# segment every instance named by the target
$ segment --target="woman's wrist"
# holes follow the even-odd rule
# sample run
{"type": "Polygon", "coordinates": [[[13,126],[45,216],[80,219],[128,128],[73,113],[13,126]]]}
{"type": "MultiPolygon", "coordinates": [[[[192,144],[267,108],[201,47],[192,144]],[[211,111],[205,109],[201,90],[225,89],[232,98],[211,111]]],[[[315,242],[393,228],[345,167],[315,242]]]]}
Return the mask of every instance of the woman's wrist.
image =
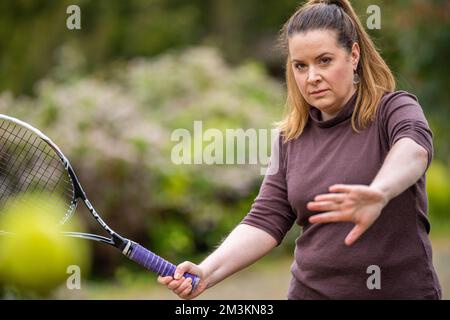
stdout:
{"type": "Polygon", "coordinates": [[[199,264],[199,268],[201,268],[203,277],[202,280],[203,281],[206,283],[206,288],[209,288],[216,284],[216,280],[215,282],[214,277],[215,270],[206,260],[199,264]]]}
{"type": "Polygon", "coordinates": [[[382,195],[383,203],[383,209],[391,199],[392,197],[388,189],[387,188],[383,188],[380,184],[379,186],[376,182],[373,182],[369,187],[374,190],[378,191],[382,195]]]}

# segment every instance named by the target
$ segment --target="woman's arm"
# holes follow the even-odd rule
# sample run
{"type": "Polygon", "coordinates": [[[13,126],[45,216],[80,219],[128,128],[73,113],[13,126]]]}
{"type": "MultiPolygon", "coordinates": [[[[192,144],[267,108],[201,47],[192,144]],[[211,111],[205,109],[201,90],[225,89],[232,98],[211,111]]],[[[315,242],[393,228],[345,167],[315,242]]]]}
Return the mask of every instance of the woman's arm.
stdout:
{"type": "Polygon", "coordinates": [[[237,226],[220,246],[220,247],[204,260],[199,266],[204,269],[204,275],[209,281],[209,288],[232,274],[248,266],[261,258],[274,248],[277,244],[276,240],[268,233],[258,228],[248,225],[242,224],[237,226]]]}
{"type": "Polygon", "coordinates": [[[200,265],[196,265],[190,262],[184,262],[177,267],[174,279],[171,277],[159,277],[158,281],[166,286],[182,298],[189,299],[196,297],[208,288],[213,286],[227,277],[257,261],[277,245],[277,241],[268,233],[258,228],[245,224],[241,224],[236,227],[216,250],[203,261],[200,265]],[[185,271],[200,276],[200,281],[195,291],[191,293],[191,279],[179,278],[185,271]]]}
{"type": "Polygon", "coordinates": [[[349,245],[353,244],[374,222],[380,215],[381,211],[388,202],[411,186],[424,174],[427,167],[428,155],[426,150],[421,146],[409,138],[402,138],[395,143],[389,152],[381,168],[370,186],[360,185],[333,185],[328,189],[332,193],[316,196],[313,202],[308,203],[308,209],[314,211],[326,211],[325,213],[315,215],[309,218],[310,223],[324,223],[344,221],[351,221],[355,223],[355,226],[345,239],[345,243],[349,245]]]}
{"type": "Polygon", "coordinates": [[[427,167],[428,157],[427,150],[409,138],[402,138],[395,143],[388,154],[384,162],[382,167],[373,181],[370,186],[382,192],[387,202],[397,196],[418,181],[419,178],[424,174],[427,167]]]}

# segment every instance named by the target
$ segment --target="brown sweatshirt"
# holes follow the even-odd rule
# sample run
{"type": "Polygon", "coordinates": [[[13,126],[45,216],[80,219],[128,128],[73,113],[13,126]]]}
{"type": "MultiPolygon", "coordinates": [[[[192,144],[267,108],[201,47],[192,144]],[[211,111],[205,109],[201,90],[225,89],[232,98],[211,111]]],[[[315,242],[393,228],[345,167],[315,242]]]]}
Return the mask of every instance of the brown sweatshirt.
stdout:
{"type": "Polygon", "coordinates": [[[346,103],[336,117],[326,121],[322,120],[318,109],[311,106],[307,125],[300,137],[285,144],[278,138],[279,158],[278,169],[275,174],[265,176],[260,191],[243,223],[262,229],[274,237],[280,243],[295,221],[302,227],[303,233],[296,239],[295,258],[291,268],[292,278],[287,299],[441,299],[441,288],[432,263],[432,248],[428,237],[430,226],[427,217],[427,195],[424,175],[413,185],[389,202],[373,225],[351,246],[346,246],[343,241],[355,224],[348,222],[309,224],[308,217],[319,212],[310,212],[305,205],[317,195],[329,192],[328,187],[334,184],[357,184],[370,185],[381,167],[389,151],[396,141],[405,137],[411,138],[428,151],[428,167],[433,156],[432,133],[416,97],[403,91],[384,94],[375,119],[369,127],[357,134],[351,127],[351,117],[356,103],[356,94],[346,103]],[[374,287],[367,284],[374,281],[373,275],[378,277],[378,286],[374,287]],[[371,266],[379,267],[376,275],[371,266]]]}

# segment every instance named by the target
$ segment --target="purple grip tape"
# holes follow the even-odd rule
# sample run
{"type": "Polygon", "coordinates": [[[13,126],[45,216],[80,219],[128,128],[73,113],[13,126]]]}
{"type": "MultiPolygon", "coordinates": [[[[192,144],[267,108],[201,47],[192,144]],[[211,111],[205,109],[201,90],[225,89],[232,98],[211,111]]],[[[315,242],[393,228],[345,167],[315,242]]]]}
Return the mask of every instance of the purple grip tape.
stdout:
{"type": "MultiPolygon", "coordinates": [[[[132,260],[141,265],[147,269],[152,271],[156,273],[161,276],[172,276],[173,278],[176,268],[176,266],[157,255],[136,243],[132,242],[131,245],[131,253],[127,256],[132,260]]],[[[186,272],[183,276],[186,278],[192,278],[192,291],[194,291],[199,281],[198,276],[186,272]]]]}

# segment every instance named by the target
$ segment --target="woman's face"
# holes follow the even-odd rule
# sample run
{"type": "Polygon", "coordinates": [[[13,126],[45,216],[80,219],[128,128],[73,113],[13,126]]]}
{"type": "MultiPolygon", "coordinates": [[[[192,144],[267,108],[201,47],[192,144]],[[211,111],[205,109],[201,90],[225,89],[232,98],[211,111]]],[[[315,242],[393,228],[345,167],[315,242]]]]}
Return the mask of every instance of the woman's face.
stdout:
{"type": "Polygon", "coordinates": [[[338,45],[335,31],[325,30],[312,30],[305,33],[298,33],[289,39],[289,53],[296,83],[302,95],[307,102],[321,111],[323,120],[327,120],[337,115],[343,106],[354,93],[357,87],[353,84],[353,74],[358,64],[359,58],[359,45],[355,43],[350,54],[343,48],[338,45]]]}

